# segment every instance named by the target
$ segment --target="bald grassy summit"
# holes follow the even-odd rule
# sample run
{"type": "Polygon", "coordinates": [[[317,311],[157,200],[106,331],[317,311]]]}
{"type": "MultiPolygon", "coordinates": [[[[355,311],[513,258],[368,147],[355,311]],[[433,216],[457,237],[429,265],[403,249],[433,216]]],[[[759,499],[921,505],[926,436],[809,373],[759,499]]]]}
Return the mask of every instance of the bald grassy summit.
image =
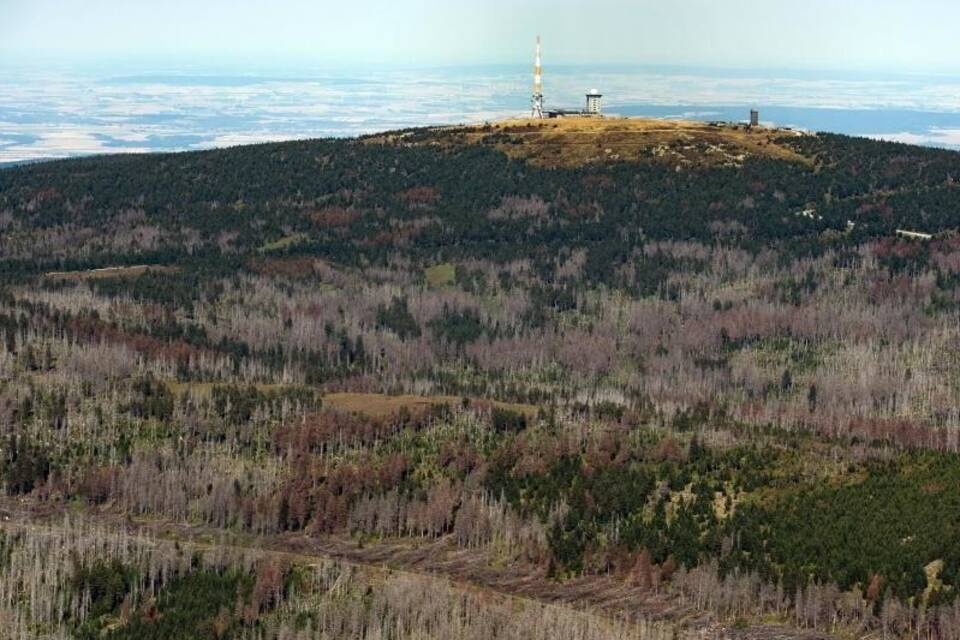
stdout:
{"type": "Polygon", "coordinates": [[[400,135],[387,134],[373,138],[379,141],[396,141],[411,140],[439,145],[476,144],[493,147],[512,157],[545,167],[573,167],[612,161],[675,163],[689,167],[740,166],[748,157],[767,158],[810,164],[813,160],[790,146],[789,141],[803,134],[789,130],[757,128],[728,123],[707,123],[691,121],[609,117],[563,117],[545,120],[520,119],[500,121],[483,125],[439,128],[400,135]]]}
{"type": "Polygon", "coordinates": [[[0,619],[25,637],[393,638],[862,637],[960,638],[960,413],[960,236],[960,154],[833,135],[681,122],[606,118],[508,122],[400,131],[348,140],[311,140],[177,154],[95,157],[0,170],[0,619]]]}

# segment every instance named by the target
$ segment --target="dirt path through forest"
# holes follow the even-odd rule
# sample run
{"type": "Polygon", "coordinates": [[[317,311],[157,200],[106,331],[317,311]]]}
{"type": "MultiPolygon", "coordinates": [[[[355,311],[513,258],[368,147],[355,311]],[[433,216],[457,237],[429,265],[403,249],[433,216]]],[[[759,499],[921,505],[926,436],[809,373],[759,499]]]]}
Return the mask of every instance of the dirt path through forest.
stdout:
{"type": "MultiPolygon", "coordinates": [[[[702,614],[680,603],[676,597],[647,592],[630,585],[624,579],[591,576],[561,582],[548,578],[543,570],[523,565],[491,567],[491,557],[483,551],[457,549],[448,538],[416,544],[406,540],[386,541],[363,545],[353,538],[342,536],[313,537],[301,534],[257,536],[190,524],[150,519],[133,519],[107,511],[85,511],[77,515],[95,524],[132,535],[142,535],[152,540],[178,543],[183,547],[199,551],[219,550],[258,554],[303,566],[317,566],[319,562],[336,562],[375,579],[403,575],[442,581],[458,591],[521,605],[535,604],[635,624],[640,638],[642,628],[653,624],[669,630],[674,638],[739,638],[755,640],[811,640],[825,636],[777,625],[757,625],[741,628],[718,624],[707,614],[702,614]]],[[[63,529],[65,512],[54,506],[34,506],[8,499],[0,499],[0,530],[24,529],[36,535],[51,535],[63,529]]]]}

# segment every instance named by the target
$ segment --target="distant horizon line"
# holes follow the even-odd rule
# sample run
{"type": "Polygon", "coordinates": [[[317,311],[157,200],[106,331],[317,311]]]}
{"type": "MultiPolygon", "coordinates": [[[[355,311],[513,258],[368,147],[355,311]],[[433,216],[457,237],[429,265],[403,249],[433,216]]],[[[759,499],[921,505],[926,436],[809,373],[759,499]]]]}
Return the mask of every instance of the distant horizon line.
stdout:
{"type": "MultiPolygon", "coordinates": [[[[91,152],[70,153],[62,155],[28,158],[0,162],[0,171],[30,165],[98,157],[131,156],[198,153],[261,145],[290,143],[314,140],[350,140],[402,129],[388,128],[365,132],[353,132],[343,135],[288,135],[281,134],[261,140],[224,145],[216,145],[163,149],[127,150],[120,148],[91,152]]],[[[791,130],[812,134],[820,133],[845,136],[878,142],[886,142],[937,149],[960,153],[960,145],[916,140],[904,140],[899,137],[911,135],[907,133],[869,134],[851,133],[834,130],[818,130],[778,123],[772,129],[791,130]]],[[[414,128],[477,126],[525,118],[522,113],[488,120],[467,120],[442,124],[418,124],[414,128]]],[[[661,120],[678,120],[677,116],[636,115],[610,113],[603,116],[607,118],[619,118],[661,120]]],[[[731,125],[743,125],[748,121],[744,119],[739,121],[716,120],[731,125]]],[[[726,108],[739,108],[746,105],[726,105],[726,108]]],[[[797,109],[820,110],[816,108],[797,107],[797,109]]],[[[773,109],[791,107],[767,107],[773,109]]],[[[715,105],[718,109],[724,106],[715,105]]]]}
{"type": "MultiPolygon", "coordinates": [[[[0,59],[0,71],[72,70],[93,71],[104,68],[118,68],[141,69],[148,66],[157,71],[164,68],[181,70],[196,69],[241,71],[251,73],[298,71],[308,67],[330,71],[362,69],[407,70],[446,70],[488,68],[525,70],[532,65],[524,61],[415,61],[404,63],[393,60],[380,61],[285,55],[267,55],[209,56],[200,60],[187,54],[174,55],[140,55],[118,59],[114,56],[72,56],[48,54],[4,54],[0,59]]],[[[850,66],[823,67],[819,66],[739,65],[686,62],[628,61],[579,61],[563,59],[552,61],[548,59],[544,62],[545,75],[551,69],[643,69],[656,70],[771,74],[779,73],[811,75],[818,74],[870,77],[960,78],[960,69],[879,68],[850,66]]]]}

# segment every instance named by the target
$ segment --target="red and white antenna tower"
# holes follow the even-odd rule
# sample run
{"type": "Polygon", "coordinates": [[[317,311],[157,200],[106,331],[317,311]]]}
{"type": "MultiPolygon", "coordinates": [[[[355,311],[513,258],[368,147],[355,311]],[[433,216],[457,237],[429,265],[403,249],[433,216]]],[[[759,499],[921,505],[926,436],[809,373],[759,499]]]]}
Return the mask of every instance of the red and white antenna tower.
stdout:
{"type": "Polygon", "coordinates": [[[534,72],[534,79],[532,101],[532,117],[535,119],[544,119],[543,100],[542,69],[541,60],[541,42],[539,34],[536,40],[536,48],[534,72]]]}

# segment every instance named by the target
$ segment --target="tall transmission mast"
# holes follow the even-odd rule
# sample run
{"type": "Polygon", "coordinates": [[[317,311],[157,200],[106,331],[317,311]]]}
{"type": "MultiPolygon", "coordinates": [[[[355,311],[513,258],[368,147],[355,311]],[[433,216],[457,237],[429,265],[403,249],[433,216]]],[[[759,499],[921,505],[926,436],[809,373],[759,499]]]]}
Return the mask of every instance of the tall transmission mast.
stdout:
{"type": "Polygon", "coordinates": [[[532,117],[535,119],[544,119],[543,100],[542,69],[541,60],[541,42],[539,34],[536,40],[536,50],[534,72],[534,79],[532,101],[532,117]]]}

